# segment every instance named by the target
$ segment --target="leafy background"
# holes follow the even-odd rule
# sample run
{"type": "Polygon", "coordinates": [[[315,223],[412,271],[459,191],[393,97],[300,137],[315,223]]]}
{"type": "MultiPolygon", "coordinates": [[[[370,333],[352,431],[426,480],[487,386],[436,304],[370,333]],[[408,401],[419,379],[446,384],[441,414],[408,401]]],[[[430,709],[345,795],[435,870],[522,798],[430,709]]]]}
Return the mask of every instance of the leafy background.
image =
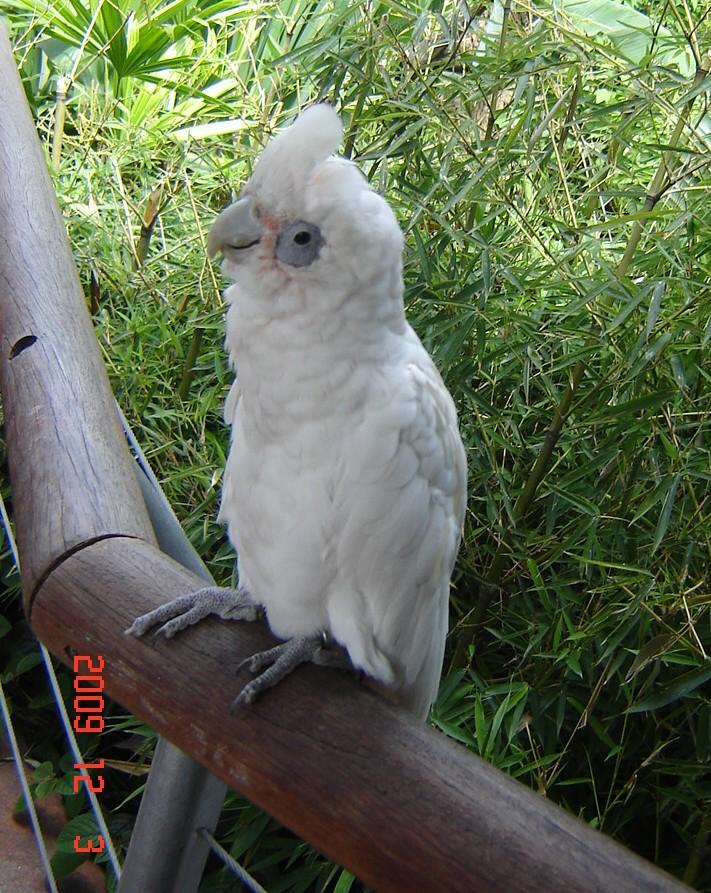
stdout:
{"type": "MultiPolygon", "coordinates": [[[[710,890],[711,626],[709,583],[711,248],[709,64],[711,16],[705,0],[460,3],[160,0],[0,0],[28,97],[52,166],[56,188],[114,389],[190,538],[219,581],[229,582],[234,558],[215,519],[227,438],[219,413],[230,379],[222,346],[222,282],[205,255],[205,235],[216,214],[235,194],[268,136],[310,100],[334,101],[347,123],[344,149],[391,202],[406,234],[406,300],[409,318],[432,352],[456,400],[469,457],[470,504],[452,599],[452,628],[444,681],[431,719],[434,725],[515,777],[700,889],[710,890]]],[[[70,794],[72,768],[31,634],[20,612],[17,576],[5,543],[2,556],[0,667],[29,756],[37,765],[36,794],[59,790],[73,823],[89,821],[83,799],[70,794]]],[[[359,890],[351,875],[332,865],[235,794],[230,794],[216,836],[272,892],[359,890]]],[[[155,740],[151,731],[113,704],[107,733],[81,743],[111,766],[103,799],[118,849],[125,850],[155,740]]],[[[210,861],[201,892],[240,889],[226,871],[210,861]]],[[[74,867],[68,831],[53,862],[60,874],[74,867]]]]}

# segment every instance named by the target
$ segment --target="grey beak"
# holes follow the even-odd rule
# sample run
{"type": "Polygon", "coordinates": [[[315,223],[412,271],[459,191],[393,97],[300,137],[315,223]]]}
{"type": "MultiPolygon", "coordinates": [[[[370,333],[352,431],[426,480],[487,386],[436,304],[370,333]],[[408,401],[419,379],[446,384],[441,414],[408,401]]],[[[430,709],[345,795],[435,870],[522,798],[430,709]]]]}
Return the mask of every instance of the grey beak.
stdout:
{"type": "Polygon", "coordinates": [[[209,233],[207,244],[209,255],[213,258],[218,252],[228,248],[240,249],[249,247],[258,243],[262,235],[262,227],[254,213],[251,197],[247,196],[240,199],[222,211],[216,219],[209,233]]]}

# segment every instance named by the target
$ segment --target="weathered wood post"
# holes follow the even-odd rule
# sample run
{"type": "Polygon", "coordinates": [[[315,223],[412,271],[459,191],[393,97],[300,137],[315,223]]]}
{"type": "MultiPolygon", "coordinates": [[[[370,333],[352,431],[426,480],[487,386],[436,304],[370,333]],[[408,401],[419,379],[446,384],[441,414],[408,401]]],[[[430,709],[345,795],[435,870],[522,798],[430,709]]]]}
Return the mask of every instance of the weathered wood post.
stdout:
{"type": "Polygon", "coordinates": [[[89,543],[116,537],[132,537],[153,544],[154,538],[114,407],[114,402],[44,158],[8,46],[2,30],[0,110],[0,362],[7,445],[15,507],[15,520],[22,565],[22,580],[25,609],[31,619],[34,597],[54,567],[89,543]]]}
{"type": "MultiPolygon", "coordinates": [[[[0,274],[0,384],[4,398],[5,425],[26,613],[38,632],[42,623],[34,615],[35,600],[62,562],[98,542],[155,544],[154,519],[149,518],[116,409],[51,183],[3,27],[0,22],[0,274]]],[[[224,797],[224,784],[165,740],[159,742],[135,827],[120,887],[122,891],[149,889],[155,893],[195,893],[210,847],[196,829],[215,827],[224,797]]],[[[52,643],[40,631],[39,635],[62,661],[71,663],[72,653],[102,654],[93,638],[92,613],[78,622],[83,628],[72,645],[52,643]]],[[[193,566],[187,541],[181,547],[179,526],[172,516],[158,520],[178,527],[171,539],[180,555],[193,566]]],[[[63,593],[53,595],[55,608],[63,610],[63,593]]],[[[122,629],[115,626],[113,636],[120,642],[122,629]]]]}

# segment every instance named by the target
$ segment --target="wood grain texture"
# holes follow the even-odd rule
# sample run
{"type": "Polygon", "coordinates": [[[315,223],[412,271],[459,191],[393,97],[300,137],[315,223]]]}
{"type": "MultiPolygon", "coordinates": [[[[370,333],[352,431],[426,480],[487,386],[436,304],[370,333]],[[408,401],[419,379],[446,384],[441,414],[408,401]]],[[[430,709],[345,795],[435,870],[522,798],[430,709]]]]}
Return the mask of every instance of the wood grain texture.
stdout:
{"type": "Polygon", "coordinates": [[[3,397],[6,436],[26,610],[40,579],[64,556],[85,543],[105,536],[132,535],[152,540],[152,532],[133,473],[108,382],[53,189],[4,28],[0,22],[0,248],[0,387],[3,397]]]}
{"type": "Polygon", "coordinates": [[[73,652],[104,656],[107,691],[173,743],[313,845],[380,892],[437,893],[464,891],[640,893],[687,890],[684,886],[436,732],[410,719],[341,671],[304,666],[254,704],[229,713],[229,705],[249,676],[234,673],[240,660],[270,643],[263,625],[207,620],[168,641],[139,640],[121,633],[137,615],[200,585],[200,580],[151,547],[133,539],[109,539],[89,546],[64,561],[45,582],[35,602],[33,621],[39,635],[59,658],[68,662],[73,652]]]}

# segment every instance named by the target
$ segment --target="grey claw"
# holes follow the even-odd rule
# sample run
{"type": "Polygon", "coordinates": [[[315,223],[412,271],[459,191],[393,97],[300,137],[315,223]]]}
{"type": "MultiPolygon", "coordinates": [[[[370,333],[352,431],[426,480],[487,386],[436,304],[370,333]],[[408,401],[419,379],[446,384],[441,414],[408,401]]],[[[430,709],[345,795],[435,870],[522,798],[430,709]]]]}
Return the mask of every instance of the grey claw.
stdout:
{"type": "Polygon", "coordinates": [[[229,709],[230,714],[234,712],[241,706],[252,704],[260,690],[259,687],[250,682],[245,685],[237,697],[232,702],[229,709]]]}
{"type": "Polygon", "coordinates": [[[129,628],[125,630],[125,634],[140,637],[154,627],[158,627],[153,634],[153,641],[159,638],[170,639],[178,632],[198,622],[209,615],[214,614],[224,619],[252,621],[258,619],[261,614],[261,608],[253,603],[246,591],[213,587],[206,587],[190,594],[181,596],[135,619],[129,628]]]}
{"type": "Polygon", "coordinates": [[[144,619],[143,617],[139,617],[127,628],[124,631],[124,635],[130,635],[134,636],[139,637],[144,634],[145,630],[142,623],[139,622],[144,619]]]}
{"type": "Polygon", "coordinates": [[[236,670],[237,675],[244,670],[247,670],[252,673],[256,672],[256,667],[254,663],[254,656],[245,659],[238,664],[236,670]]]}
{"type": "Polygon", "coordinates": [[[261,673],[256,678],[247,683],[232,703],[230,711],[244,704],[251,704],[261,692],[275,685],[288,675],[302,663],[311,662],[319,665],[344,667],[350,665],[347,656],[340,647],[334,648],[324,647],[323,636],[296,637],[265,651],[254,654],[242,661],[238,667],[238,671],[246,669],[253,673],[261,673]]]}
{"type": "Polygon", "coordinates": [[[275,663],[284,651],[284,645],[289,643],[283,643],[272,648],[252,655],[241,661],[237,668],[237,674],[245,669],[251,673],[255,673],[268,666],[275,663]]]}
{"type": "Polygon", "coordinates": [[[181,619],[180,617],[167,622],[155,630],[152,635],[152,640],[163,639],[171,639],[179,631],[184,628],[181,624],[182,617],[181,619]]]}

